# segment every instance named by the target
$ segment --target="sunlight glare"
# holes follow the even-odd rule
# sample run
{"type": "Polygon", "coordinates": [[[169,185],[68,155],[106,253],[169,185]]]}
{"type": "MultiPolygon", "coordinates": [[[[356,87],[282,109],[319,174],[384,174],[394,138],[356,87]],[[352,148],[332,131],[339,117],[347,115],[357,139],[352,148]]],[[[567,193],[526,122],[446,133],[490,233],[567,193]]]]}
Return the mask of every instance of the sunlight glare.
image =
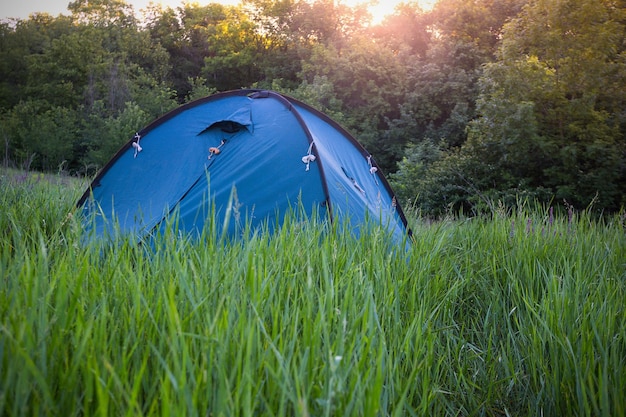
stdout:
{"type": "MultiPolygon", "coordinates": [[[[425,11],[432,9],[437,0],[373,0],[334,0],[348,6],[353,7],[359,4],[366,3],[375,3],[368,8],[372,16],[372,24],[380,23],[385,17],[394,13],[396,6],[402,3],[416,3],[425,11]]],[[[200,1],[164,0],[134,0],[134,3],[140,4],[143,3],[141,7],[144,7],[151,1],[164,7],[168,6],[174,8],[178,7],[185,3],[198,3],[203,5],[215,2],[222,4],[235,6],[240,4],[242,0],[204,0],[200,1]]]]}
{"type": "MultiPolygon", "coordinates": [[[[368,7],[369,12],[372,14],[372,23],[376,24],[382,22],[384,18],[394,13],[396,6],[402,3],[416,3],[425,11],[432,9],[436,0],[379,0],[373,5],[368,7]]],[[[368,0],[344,0],[343,2],[347,5],[352,7],[362,3],[368,3],[368,0]]]]}

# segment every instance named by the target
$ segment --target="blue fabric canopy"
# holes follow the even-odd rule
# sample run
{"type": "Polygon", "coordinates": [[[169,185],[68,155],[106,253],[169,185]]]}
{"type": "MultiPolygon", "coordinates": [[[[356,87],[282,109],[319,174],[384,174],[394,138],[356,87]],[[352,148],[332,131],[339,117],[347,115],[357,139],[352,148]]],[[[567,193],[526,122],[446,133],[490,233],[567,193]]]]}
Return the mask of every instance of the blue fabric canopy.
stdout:
{"type": "Polygon", "coordinates": [[[353,137],[330,118],[302,102],[275,92],[259,90],[237,90],[217,94],[186,104],[156,120],[135,135],[104,167],[78,202],[95,236],[117,233],[136,235],[140,241],[167,224],[166,220],[174,212],[179,230],[199,234],[211,219],[224,222],[221,226],[230,235],[236,235],[243,224],[253,227],[263,224],[276,227],[285,214],[296,208],[304,210],[307,215],[321,215],[349,225],[358,234],[362,225],[369,221],[378,222],[399,240],[408,234],[406,219],[389,185],[373,159],[353,137]]]}

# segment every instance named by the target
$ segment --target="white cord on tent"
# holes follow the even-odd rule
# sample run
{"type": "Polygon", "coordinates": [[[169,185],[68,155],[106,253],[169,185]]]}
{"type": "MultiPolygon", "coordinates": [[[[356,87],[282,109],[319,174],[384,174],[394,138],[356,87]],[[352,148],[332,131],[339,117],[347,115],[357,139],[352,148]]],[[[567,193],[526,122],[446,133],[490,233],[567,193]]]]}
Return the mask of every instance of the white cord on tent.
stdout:
{"type": "Polygon", "coordinates": [[[307,155],[302,158],[303,163],[307,164],[306,165],[306,171],[309,171],[310,167],[310,163],[315,161],[316,159],[317,158],[313,155],[307,155]]]}
{"type": "Polygon", "coordinates": [[[134,135],[135,142],[132,143],[132,146],[135,150],[134,154],[134,158],[136,158],[138,153],[142,151],[143,150],[139,143],[141,137],[138,132],[134,135]]]}
{"type": "Polygon", "coordinates": [[[209,161],[211,159],[213,155],[218,155],[221,151],[220,147],[221,148],[226,142],[226,139],[222,139],[222,140],[219,146],[215,147],[210,147],[209,149],[209,153],[208,157],[209,161]]]}
{"type": "Polygon", "coordinates": [[[311,142],[310,147],[309,145],[307,156],[306,154],[303,158],[302,156],[302,162],[306,164],[306,168],[305,171],[309,171],[310,167],[310,163],[315,161],[316,159],[315,155],[311,154],[312,150],[313,142],[311,142]]]}
{"type": "Polygon", "coordinates": [[[370,174],[374,177],[375,184],[378,185],[378,182],[376,178],[375,174],[378,170],[378,168],[372,165],[372,158],[370,154],[368,157],[367,155],[367,160],[370,167],[369,172],[370,170],[370,174]]]}
{"type": "Polygon", "coordinates": [[[355,188],[363,194],[365,195],[366,193],[364,189],[358,184],[354,178],[351,178],[352,181],[355,188]]]}

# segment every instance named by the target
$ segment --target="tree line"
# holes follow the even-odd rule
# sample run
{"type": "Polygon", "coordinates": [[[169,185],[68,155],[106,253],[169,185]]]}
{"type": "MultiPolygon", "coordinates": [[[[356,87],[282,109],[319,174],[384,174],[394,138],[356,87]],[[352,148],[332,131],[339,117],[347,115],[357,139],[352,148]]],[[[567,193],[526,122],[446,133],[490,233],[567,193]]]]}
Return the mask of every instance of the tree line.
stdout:
{"type": "Polygon", "coordinates": [[[79,175],[92,175],[139,129],[176,106],[215,92],[248,87],[273,89],[300,99],[328,114],[354,135],[374,156],[404,204],[413,205],[428,217],[458,212],[475,213],[493,210],[496,203],[511,207],[527,197],[541,202],[564,201],[574,207],[619,211],[626,203],[626,0],[439,0],[431,11],[422,10],[417,3],[405,2],[381,22],[374,24],[365,6],[350,7],[333,0],[244,0],[238,5],[182,3],[178,8],[150,5],[140,16],[123,0],[76,0],[68,4],[68,13],[55,16],[43,13],[0,22],[0,132],[4,144],[3,163],[45,171],[64,171],[79,175]]]}

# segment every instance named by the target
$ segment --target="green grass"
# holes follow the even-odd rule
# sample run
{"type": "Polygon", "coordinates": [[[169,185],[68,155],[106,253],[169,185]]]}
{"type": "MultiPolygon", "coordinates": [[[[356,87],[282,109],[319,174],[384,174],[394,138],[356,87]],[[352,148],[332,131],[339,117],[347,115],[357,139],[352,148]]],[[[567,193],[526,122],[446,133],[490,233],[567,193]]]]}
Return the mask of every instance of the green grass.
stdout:
{"type": "Polygon", "coordinates": [[[415,241],[408,253],[392,250],[381,232],[357,239],[323,225],[291,222],[272,236],[258,233],[241,242],[225,245],[207,237],[196,243],[167,233],[150,251],[127,239],[113,245],[81,244],[80,221],[70,214],[85,184],[60,177],[18,176],[0,175],[0,416],[135,416],[139,415],[232,416],[542,416],[626,416],[626,240],[623,215],[594,220],[585,212],[553,217],[546,208],[527,208],[511,214],[497,214],[490,220],[444,221],[432,224],[412,219],[415,241]]]}

